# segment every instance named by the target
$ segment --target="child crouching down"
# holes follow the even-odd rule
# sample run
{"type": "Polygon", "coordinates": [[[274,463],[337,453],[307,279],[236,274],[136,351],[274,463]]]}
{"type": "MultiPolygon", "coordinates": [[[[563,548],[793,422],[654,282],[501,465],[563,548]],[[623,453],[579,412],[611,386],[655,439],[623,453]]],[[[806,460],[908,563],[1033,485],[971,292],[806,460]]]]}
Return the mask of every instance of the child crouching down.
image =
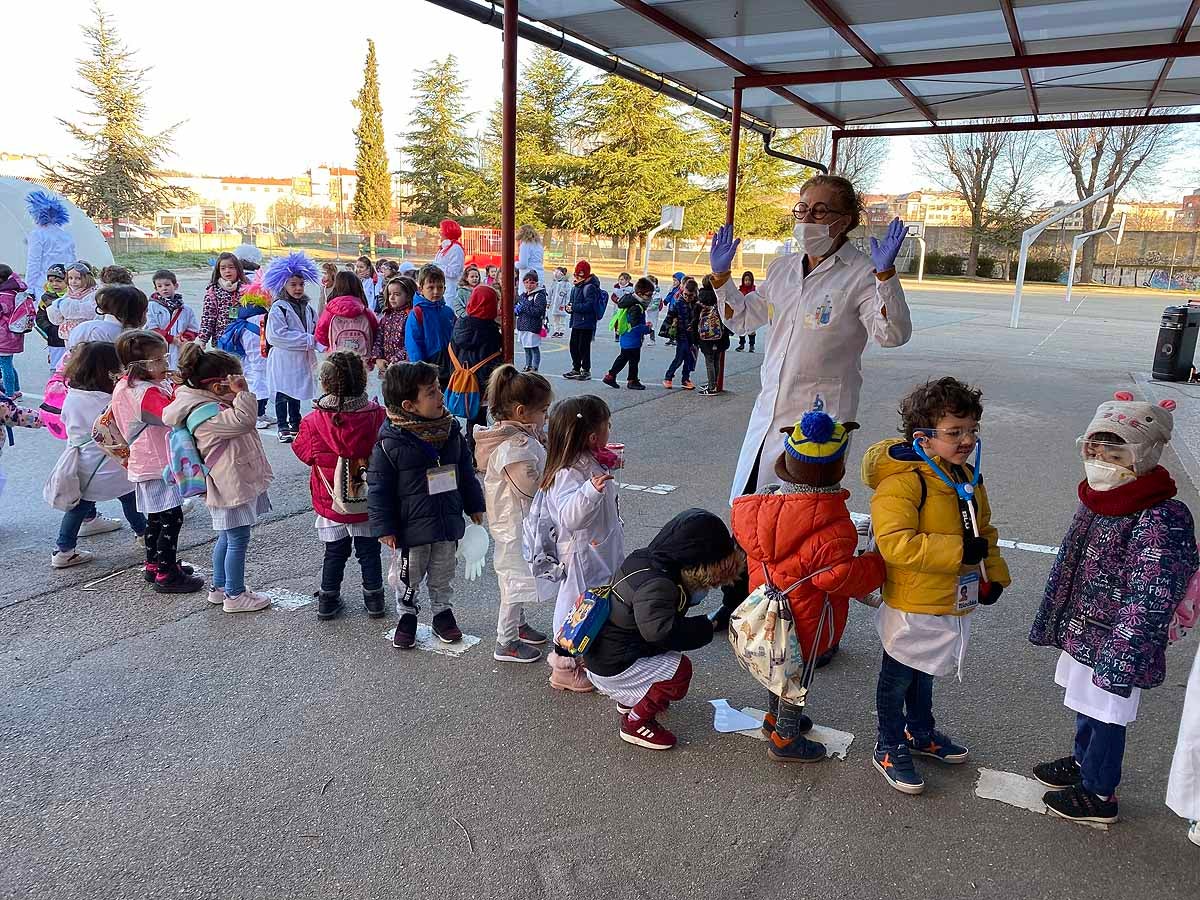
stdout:
{"type": "Polygon", "coordinates": [[[676,736],[656,720],[670,705],[686,696],[692,673],[691,661],[682,651],[697,649],[713,641],[714,625],[705,615],[686,616],[689,609],[699,603],[710,589],[735,581],[745,560],[721,518],[704,510],[688,509],[671,519],[645,549],[632,552],[612,578],[610,616],[584,655],[587,677],[597,690],[614,700],[621,714],[620,739],[651,750],[668,750],[676,744],[676,736]]]}
{"type": "Polygon", "coordinates": [[[1042,798],[1052,814],[1076,821],[1110,823],[1118,820],[1115,790],[1120,781],[1127,726],[1137,715],[1141,689],[1156,687],[1165,680],[1165,653],[1171,619],[1199,563],[1191,513],[1175,496],[1176,486],[1168,472],[1157,463],[1172,434],[1174,401],[1158,406],[1133,400],[1129,393],[1118,393],[1115,400],[1101,404],[1079,443],[1087,476],[1077,489],[1081,503],[1057,555],[1030,637],[1033,644],[1061,649],[1054,680],[1065,689],[1064,705],[1075,713],[1074,754],[1034,767],[1037,779],[1053,789],[1042,798]]]}
{"type": "Polygon", "coordinates": [[[181,382],[171,403],[163,411],[163,422],[173,427],[185,427],[192,413],[202,405],[215,402],[220,411],[196,425],[192,431],[196,447],[207,467],[205,503],[211,515],[213,530],[219,534],[212,554],[213,578],[207,601],[229,613],[258,611],[270,605],[270,598],[249,589],[245,583],[245,561],[252,526],[272,508],[266,492],[274,476],[257,431],[258,400],[248,387],[238,358],[221,350],[206,351],[195,341],[181,347],[178,374],[181,382]]]}
{"type": "MultiPolygon", "coordinates": [[[[774,465],[779,483],[768,485],[760,494],[738,498],[733,505],[732,520],[734,536],[746,554],[750,590],[755,590],[767,581],[781,591],[797,585],[787,594],[798,643],[805,661],[810,664],[840,641],[847,621],[850,597],[867,595],[884,584],[884,559],[875,551],[857,556],[858,534],[845,503],[851,494],[840,486],[845,473],[845,457],[851,433],[858,428],[857,422],[838,423],[823,411],[811,411],[791,429],[785,429],[784,450],[774,465]]],[[[825,758],[825,746],[804,737],[814,725],[802,706],[791,704],[770,693],[763,729],[768,738],[767,755],[778,761],[817,762],[825,758]]]]}
{"type": "Polygon", "coordinates": [[[953,764],[964,763],[969,751],[935,728],[933,712],[933,677],[959,672],[969,643],[972,614],[977,604],[994,604],[1011,579],[997,548],[998,534],[993,525],[986,489],[968,460],[976,446],[982,409],[981,392],[947,376],[918,387],[900,403],[904,440],[886,440],[869,447],[862,464],[863,482],[875,491],[870,506],[877,544],[887,566],[882,602],[875,621],[884,652],[876,693],[879,733],[872,764],[895,790],[919,795],[925,783],[913,764],[912,753],[953,764]],[[960,490],[973,500],[960,500],[960,490]]]}
{"type": "Polygon", "coordinates": [[[464,511],[477,525],[484,521],[484,497],[459,423],[445,408],[437,368],[427,362],[393,364],[384,374],[383,393],[388,420],[381,428],[371,456],[368,475],[369,519],[373,533],[381,543],[399,553],[393,560],[397,610],[400,617],[391,642],[396,649],[408,649],[415,646],[419,608],[416,601],[422,582],[426,583],[433,613],[432,632],[445,644],[462,639],[451,605],[457,546],[465,532],[464,511]]]}

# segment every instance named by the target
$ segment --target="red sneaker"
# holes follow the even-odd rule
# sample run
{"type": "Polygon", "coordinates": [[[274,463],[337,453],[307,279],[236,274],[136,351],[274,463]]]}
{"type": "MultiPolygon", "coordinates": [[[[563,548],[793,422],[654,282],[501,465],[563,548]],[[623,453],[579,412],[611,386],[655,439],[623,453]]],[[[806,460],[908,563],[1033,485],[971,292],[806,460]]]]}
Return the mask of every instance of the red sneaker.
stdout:
{"type": "Polygon", "coordinates": [[[675,746],[676,738],[674,734],[662,726],[653,719],[647,720],[641,719],[635,722],[631,722],[628,715],[623,715],[621,720],[620,733],[621,739],[629,743],[652,750],[668,750],[675,746]]]}

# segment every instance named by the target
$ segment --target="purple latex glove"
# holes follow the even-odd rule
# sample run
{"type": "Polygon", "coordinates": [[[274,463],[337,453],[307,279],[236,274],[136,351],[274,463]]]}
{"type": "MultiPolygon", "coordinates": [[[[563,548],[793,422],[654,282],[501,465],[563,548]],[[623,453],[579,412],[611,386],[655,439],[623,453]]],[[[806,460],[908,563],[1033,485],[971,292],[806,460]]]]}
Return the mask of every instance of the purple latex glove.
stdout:
{"type": "Polygon", "coordinates": [[[907,234],[907,230],[905,225],[898,217],[893,219],[889,225],[882,242],[873,237],[869,239],[870,253],[877,272],[882,272],[894,268],[895,260],[907,234]]]}
{"type": "Polygon", "coordinates": [[[711,271],[715,274],[729,273],[734,259],[741,240],[733,237],[732,225],[722,225],[713,236],[710,248],[710,261],[711,271]]]}

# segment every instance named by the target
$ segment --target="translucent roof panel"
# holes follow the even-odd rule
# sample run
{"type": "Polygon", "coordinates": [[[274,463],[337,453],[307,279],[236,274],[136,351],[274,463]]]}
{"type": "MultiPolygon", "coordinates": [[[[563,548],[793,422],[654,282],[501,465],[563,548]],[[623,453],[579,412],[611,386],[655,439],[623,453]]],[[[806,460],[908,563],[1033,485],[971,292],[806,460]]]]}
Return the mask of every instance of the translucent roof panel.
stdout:
{"type": "Polygon", "coordinates": [[[1193,0],[921,0],[744,0],[520,0],[520,15],[599,48],[631,64],[658,73],[717,102],[730,105],[735,77],[774,73],[831,72],[830,82],[745,91],[744,111],[778,127],[1012,117],[1043,113],[1081,113],[1119,109],[1172,108],[1200,105],[1200,57],[1181,57],[1168,65],[1166,57],[1115,64],[1089,61],[1087,51],[1200,41],[1200,25],[1193,0]],[[1012,57],[1019,46],[1025,54],[1080,53],[1079,65],[891,80],[877,79],[836,82],[835,73],[848,69],[1012,57]]]}

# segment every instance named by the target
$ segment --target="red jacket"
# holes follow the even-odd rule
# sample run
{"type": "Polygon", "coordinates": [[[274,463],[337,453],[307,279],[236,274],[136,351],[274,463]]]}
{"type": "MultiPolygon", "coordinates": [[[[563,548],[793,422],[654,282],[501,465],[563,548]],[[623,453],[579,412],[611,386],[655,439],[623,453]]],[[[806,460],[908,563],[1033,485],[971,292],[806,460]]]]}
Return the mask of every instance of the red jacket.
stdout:
{"type": "Polygon", "coordinates": [[[818,655],[840,641],[846,623],[850,597],[865,595],[883,585],[886,565],[877,552],[855,556],[859,538],[846,506],[849,491],[831,493],[762,494],[740,497],[734,501],[732,516],[733,534],[746,554],[751,591],[764,584],[764,563],[774,585],[781,590],[825,567],[834,567],[794,589],[789,597],[799,643],[807,659],[815,640],[818,655]],[[818,637],[816,631],[827,594],[834,612],[832,632],[827,626],[818,637]]]}
{"type": "Polygon", "coordinates": [[[330,494],[325,482],[332,486],[334,482],[334,471],[339,457],[368,461],[377,441],[379,431],[386,418],[386,410],[372,402],[359,411],[336,413],[318,409],[307,414],[302,420],[298,434],[291,446],[297,457],[312,468],[310,475],[310,488],[314,510],[320,515],[335,521],[349,524],[367,522],[367,514],[347,516],[334,511],[330,494]]]}

